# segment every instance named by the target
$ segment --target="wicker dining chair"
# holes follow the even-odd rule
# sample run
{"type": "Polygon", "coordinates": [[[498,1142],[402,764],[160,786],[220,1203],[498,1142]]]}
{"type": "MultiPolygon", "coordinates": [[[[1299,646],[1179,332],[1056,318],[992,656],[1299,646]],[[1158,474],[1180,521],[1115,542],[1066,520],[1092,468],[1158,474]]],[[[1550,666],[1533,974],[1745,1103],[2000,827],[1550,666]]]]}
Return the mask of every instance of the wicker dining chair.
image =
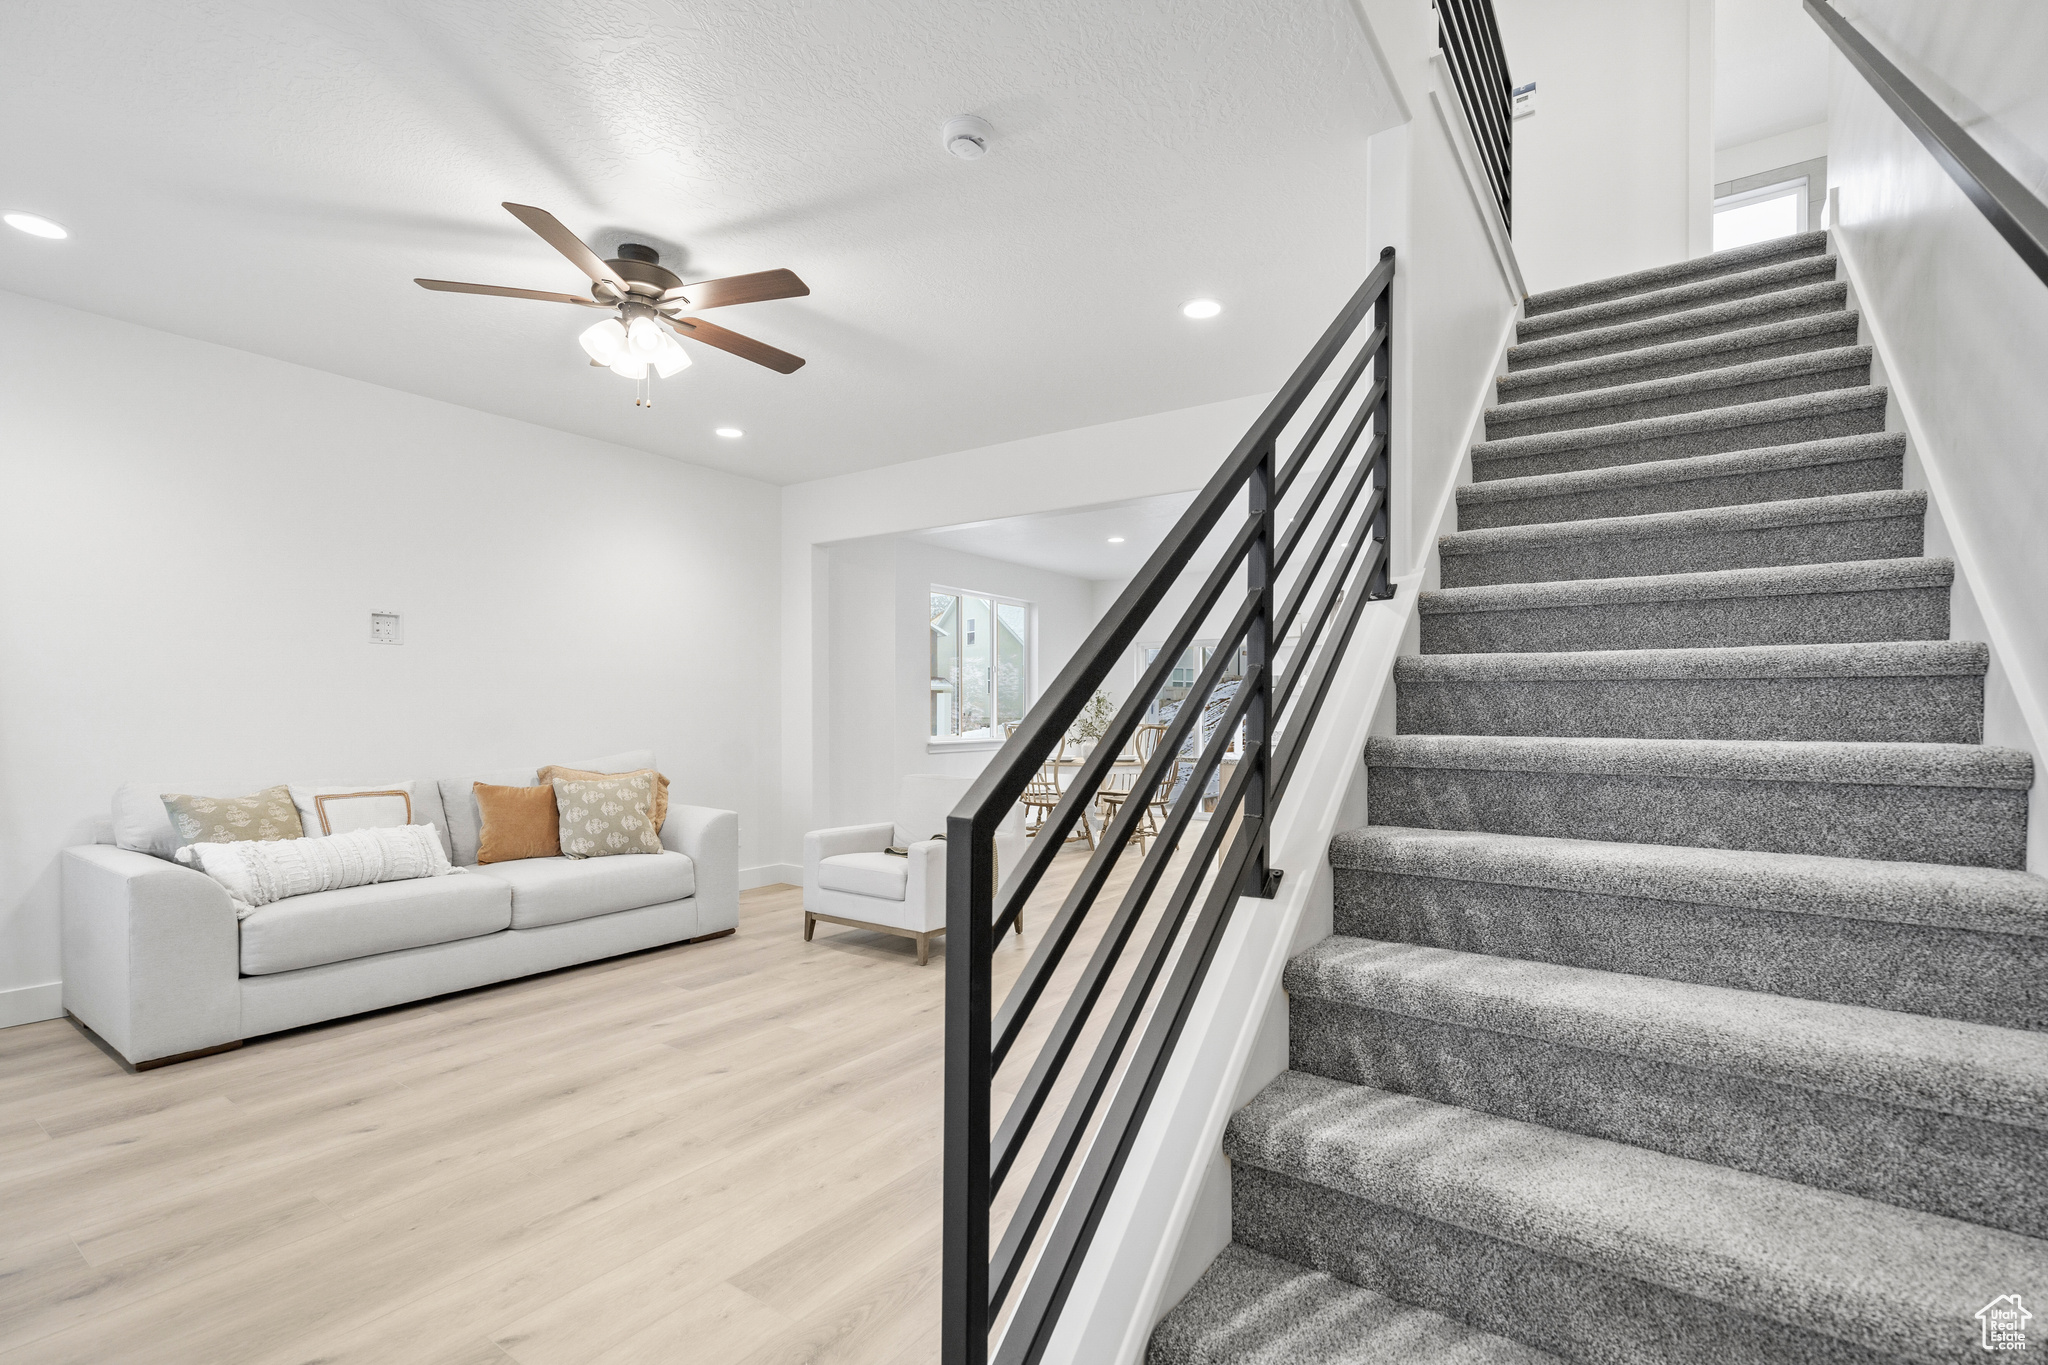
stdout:
{"type": "MultiPolygon", "coordinates": [[[[1059,763],[1064,757],[1066,742],[1063,738],[1054,759],[1043,765],[1028,781],[1018,802],[1026,808],[1026,835],[1034,838],[1053,810],[1058,806],[1064,795],[1059,784],[1059,763]]],[[[1095,838],[1085,813],[1078,822],[1079,830],[1068,836],[1067,843],[1083,838],[1091,850],[1095,848],[1095,838]]]]}

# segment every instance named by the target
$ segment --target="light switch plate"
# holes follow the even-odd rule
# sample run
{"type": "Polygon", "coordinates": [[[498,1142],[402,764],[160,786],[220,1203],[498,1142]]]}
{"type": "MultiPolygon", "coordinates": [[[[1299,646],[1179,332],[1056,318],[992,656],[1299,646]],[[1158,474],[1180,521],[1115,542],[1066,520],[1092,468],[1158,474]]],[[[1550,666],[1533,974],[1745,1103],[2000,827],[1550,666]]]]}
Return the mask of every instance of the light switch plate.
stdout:
{"type": "Polygon", "coordinates": [[[370,616],[370,638],[373,643],[400,645],[403,641],[401,615],[396,612],[373,611],[370,616]]]}

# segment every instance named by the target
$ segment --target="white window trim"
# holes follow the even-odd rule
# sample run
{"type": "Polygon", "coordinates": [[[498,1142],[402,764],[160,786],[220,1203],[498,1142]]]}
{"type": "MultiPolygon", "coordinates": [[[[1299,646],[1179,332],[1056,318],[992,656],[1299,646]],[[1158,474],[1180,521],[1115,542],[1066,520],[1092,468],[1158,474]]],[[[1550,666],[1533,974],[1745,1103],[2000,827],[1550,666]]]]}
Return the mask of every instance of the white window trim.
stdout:
{"type": "MultiPolygon", "coordinates": [[[[992,608],[1001,605],[1022,607],[1026,614],[1025,686],[1024,711],[1027,716],[1037,697],[1038,613],[1035,604],[1026,600],[984,590],[934,583],[929,585],[927,595],[948,594],[958,597],[973,597],[989,599],[992,608]]],[[[948,737],[934,736],[926,735],[926,753],[952,753],[999,750],[1007,740],[1000,737],[948,737]]],[[[993,680],[994,649],[991,641],[991,676],[993,680]]],[[[926,647],[929,652],[929,638],[927,633],[926,647]]]]}
{"type": "Polygon", "coordinates": [[[1713,202],[1711,211],[1715,214],[1774,199],[1796,195],[1796,232],[1809,231],[1810,201],[1809,177],[1802,176],[1719,198],[1713,202]]]}

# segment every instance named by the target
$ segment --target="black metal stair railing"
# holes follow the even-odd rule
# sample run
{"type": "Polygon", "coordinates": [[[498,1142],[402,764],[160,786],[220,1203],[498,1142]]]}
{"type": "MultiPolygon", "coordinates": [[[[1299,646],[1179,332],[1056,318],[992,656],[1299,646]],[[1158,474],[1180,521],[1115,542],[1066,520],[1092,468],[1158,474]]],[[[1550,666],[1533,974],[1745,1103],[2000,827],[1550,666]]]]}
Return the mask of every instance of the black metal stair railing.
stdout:
{"type": "Polygon", "coordinates": [[[997,1365],[1024,1365],[1042,1356],[1218,943],[1240,897],[1272,897],[1282,874],[1267,865],[1271,823],[1366,604],[1392,596],[1388,542],[1394,251],[1386,248],[1378,264],[948,819],[942,1361],[947,1365],[988,1365],[991,1329],[1004,1323],[997,1365]],[[1122,801],[999,1010],[993,1004],[993,954],[1198,634],[1227,609],[1211,655],[1122,801]],[[1088,701],[1183,577],[1193,596],[1002,890],[996,894],[993,833],[1088,701]],[[999,1124],[992,1110],[992,1079],[1012,1056],[1092,912],[1163,783],[1174,792],[1125,890],[1067,991],[999,1124]],[[1006,1184],[1025,1183],[992,1254],[993,1205],[1006,1184]],[[1208,812],[1202,806],[1234,735],[1241,758],[1208,812]],[[1199,550],[1241,515],[1217,563],[1196,564],[1199,550]],[[1123,960],[1144,921],[1150,932],[1133,961],[1123,960]],[[1297,435],[1292,423],[1322,393],[1297,435]],[[1242,654],[1242,677],[1224,684],[1242,654]],[[1200,819],[1190,854],[1178,856],[1200,819]]]}
{"type": "Polygon", "coordinates": [[[1512,232],[1512,82],[1492,0],[1435,0],[1439,27],[1439,43],[1505,225],[1512,232]]]}

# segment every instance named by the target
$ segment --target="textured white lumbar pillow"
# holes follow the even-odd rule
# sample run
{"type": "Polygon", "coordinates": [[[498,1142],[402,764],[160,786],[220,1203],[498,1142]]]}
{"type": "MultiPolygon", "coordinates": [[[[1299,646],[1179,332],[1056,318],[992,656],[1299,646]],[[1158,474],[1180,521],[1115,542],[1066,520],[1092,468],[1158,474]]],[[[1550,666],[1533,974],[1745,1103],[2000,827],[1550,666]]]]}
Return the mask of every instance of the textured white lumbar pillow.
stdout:
{"type": "Polygon", "coordinates": [[[191,844],[177,850],[176,860],[196,867],[226,887],[240,919],[256,908],[289,897],[382,882],[446,875],[461,871],[450,866],[433,825],[364,828],[333,836],[282,840],[191,844]]]}

